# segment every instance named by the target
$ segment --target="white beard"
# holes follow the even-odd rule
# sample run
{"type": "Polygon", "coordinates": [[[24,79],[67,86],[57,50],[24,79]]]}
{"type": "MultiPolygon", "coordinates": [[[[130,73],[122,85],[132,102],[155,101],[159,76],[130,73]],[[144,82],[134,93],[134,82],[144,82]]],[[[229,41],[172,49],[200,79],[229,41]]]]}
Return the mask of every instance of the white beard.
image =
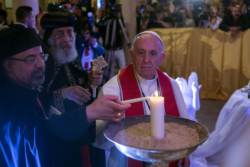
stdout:
{"type": "Polygon", "coordinates": [[[54,43],[54,41],[51,36],[48,40],[48,44],[50,45],[50,49],[52,53],[53,56],[57,62],[57,63],[62,64],[69,63],[73,61],[77,58],[77,51],[75,47],[75,35],[73,35],[73,42],[68,42],[67,44],[71,47],[69,48],[64,49],[62,48],[64,44],[65,43],[60,44],[60,46],[56,46],[54,43]]]}

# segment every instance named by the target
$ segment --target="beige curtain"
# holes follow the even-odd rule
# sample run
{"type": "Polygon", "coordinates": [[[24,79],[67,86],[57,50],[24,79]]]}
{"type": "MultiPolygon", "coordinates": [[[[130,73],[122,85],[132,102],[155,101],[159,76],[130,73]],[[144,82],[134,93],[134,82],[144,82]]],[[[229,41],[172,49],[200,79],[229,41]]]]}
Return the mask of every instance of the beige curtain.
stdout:
{"type": "Polygon", "coordinates": [[[201,28],[181,28],[177,29],[152,29],[161,36],[164,44],[164,52],[166,57],[163,63],[159,68],[162,72],[167,72],[169,76],[174,78],[181,77],[187,79],[192,72],[196,72],[198,75],[199,82],[202,86],[200,93],[200,98],[208,98],[220,100],[227,100],[235,90],[247,85],[250,78],[250,66],[247,64],[250,63],[250,30],[241,33],[236,37],[231,37],[231,34],[220,30],[214,31],[208,28],[207,29],[201,28]]]}

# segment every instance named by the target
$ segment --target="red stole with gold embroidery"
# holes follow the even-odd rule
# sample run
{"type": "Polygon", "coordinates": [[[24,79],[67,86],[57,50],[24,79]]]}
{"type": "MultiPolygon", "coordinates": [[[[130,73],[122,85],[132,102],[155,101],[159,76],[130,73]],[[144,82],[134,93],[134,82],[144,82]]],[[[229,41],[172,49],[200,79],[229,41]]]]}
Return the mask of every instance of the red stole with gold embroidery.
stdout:
{"type": "MultiPolygon", "coordinates": [[[[120,85],[122,90],[123,100],[127,100],[141,97],[141,93],[136,79],[132,63],[126,67],[120,70],[119,76],[120,85]]],[[[158,78],[164,100],[165,111],[166,115],[176,116],[179,117],[179,113],[171,83],[169,78],[163,73],[157,69],[158,78]]],[[[135,103],[132,103],[130,108],[125,111],[125,117],[130,117],[135,116],[144,115],[144,113],[143,102],[139,102],[135,103]]],[[[133,160],[135,159],[128,158],[128,167],[142,167],[142,165],[141,161],[133,160]]],[[[172,162],[174,163],[170,163],[170,167],[172,167],[176,166],[176,162],[172,162]]]]}

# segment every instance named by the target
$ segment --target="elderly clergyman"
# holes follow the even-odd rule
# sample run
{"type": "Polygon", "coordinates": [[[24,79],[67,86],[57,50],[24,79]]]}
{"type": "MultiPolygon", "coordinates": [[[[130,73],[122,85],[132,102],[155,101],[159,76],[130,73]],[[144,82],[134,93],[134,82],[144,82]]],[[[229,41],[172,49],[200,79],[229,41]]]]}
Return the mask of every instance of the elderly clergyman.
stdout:
{"type": "Polygon", "coordinates": [[[18,166],[22,167],[26,166],[33,167],[53,167],[51,166],[66,167],[70,166],[79,167],[83,167],[79,151],[74,153],[67,151],[73,148],[80,148],[80,146],[85,145],[94,141],[95,133],[95,120],[99,119],[103,119],[107,121],[121,121],[116,117],[118,113],[122,112],[131,105],[120,105],[121,102],[115,96],[109,95],[105,95],[98,99],[90,105],[77,110],[59,115],[54,115],[48,120],[42,106],[37,96],[37,91],[36,87],[44,81],[45,62],[47,57],[42,51],[41,44],[36,32],[33,28],[17,29],[13,27],[0,32],[0,48],[1,52],[0,59],[0,146],[0,166],[18,166]]]}
{"type": "MultiPolygon", "coordinates": [[[[95,100],[91,96],[91,85],[93,84],[99,86],[102,82],[102,71],[96,71],[94,75],[89,71],[87,72],[83,70],[76,48],[75,43],[76,36],[74,32],[74,27],[76,23],[76,18],[74,14],[67,12],[55,11],[57,12],[46,13],[41,19],[41,26],[45,31],[43,38],[44,47],[49,51],[49,57],[46,63],[45,76],[45,81],[40,88],[41,92],[40,96],[42,104],[44,104],[46,112],[48,112],[51,105],[62,113],[71,111],[77,109],[84,108],[95,100]]],[[[105,165],[105,152],[90,145],[86,145],[78,149],[73,149],[69,152],[81,152],[83,155],[88,153],[90,155],[82,157],[84,166],[99,167],[105,165]]],[[[100,49],[99,43],[96,43],[96,47],[93,49],[100,49]]],[[[72,159],[72,157],[66,157],[64,158],[72,159]]]]}
{"type": "MultiPolygon", "coordinates": [[[[144,31],[135,36],[132,48],[130,51],[133,63],[120,70],[119,74],[106,83],[102,88],[99,95],[108,94],[118,95],[120,100],[127,100],[151,95],[158,91],[160,95],[164,97],[165,113],[167,115],[188,118],[188,114],[186,108],[180,89],[176,81],[157,69],[162,63],[165,57],[163,50],[163,41],[157,33],[150,31],[144,31]]],[[[112,147],[108,164],[108,166],[124,167],[129,166],[134,166],[138,167],[142,166],[142,162],[128,158],[128,159],[117,150],[113,145],[113,144],[106,140],[103,135],[103,128],[107,122],[99,121],[97,123],[97,139],[94,145],[100,148],[105,149],[112,147]]],[[[125,111],[124,117],[129,117],[141,115],[150,115],[150,101],[148,100],[142,102],[132,103],[130,108],[125,111]]],[[[176,162],[170,163],[170,167],[174,167],[178,164],[188,167],[190,162],[188,157],[176,162]]]]}
{"type": "MultiPolygon", "coordinates": [[[[50,57],[49,55],[48,61],[46,61],[46,69],[45,74],[46,78],[44,83],[41,88],[42,93],[46,93],[45,97],[42,97],[42,102],[47,106],[53,105],[57,110],[63,112],[67,112],[73,109],[80,108],[87,104],[90,99],[91,94],[90,93],[91,84],[100,85],[102,81],[102,71],[97,71],[94,76],[90,73],[85,72],[82,68],[80,60],[75,46],[75,42],[76,36],[73,28],[76,23],[76,19],[75,15],[69,12],[62,12],[58,11],[45,14],[41,19],[41,26],[45,31],[43,38],[43,42],[45,47],[47,47],[42,50],[48,49],[50,57]]],[[[47,111],[50,108],[46,108],[47,111]]]]}

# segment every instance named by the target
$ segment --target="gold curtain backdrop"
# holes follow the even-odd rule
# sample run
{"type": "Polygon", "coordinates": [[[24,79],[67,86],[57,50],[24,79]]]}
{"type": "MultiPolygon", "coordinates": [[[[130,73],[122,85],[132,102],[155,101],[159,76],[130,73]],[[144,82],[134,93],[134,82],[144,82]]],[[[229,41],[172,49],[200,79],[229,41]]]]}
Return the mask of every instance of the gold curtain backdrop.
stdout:
{"type": "Polygon", "coordinates": [[[182,77],[188,80],[189,75],[195,71],[198,75],[198,81],[202,86],[200,93],[200,98],[206,98],[220,100],[227,100],[235,90],[247,85],[250,79],[250,30],[241,33],[236,37],[231,37],[231,32],[224,32],[220,30],[214,31],[209,28],[206,29],[202,28],[180,28],[178,29],[151,29],[160,35],[164,44],[164,52],[166,57],[163,63],[159,68],[162,71],[167,73],[171,77],[175,79],[178,77],[182,77]]]}

